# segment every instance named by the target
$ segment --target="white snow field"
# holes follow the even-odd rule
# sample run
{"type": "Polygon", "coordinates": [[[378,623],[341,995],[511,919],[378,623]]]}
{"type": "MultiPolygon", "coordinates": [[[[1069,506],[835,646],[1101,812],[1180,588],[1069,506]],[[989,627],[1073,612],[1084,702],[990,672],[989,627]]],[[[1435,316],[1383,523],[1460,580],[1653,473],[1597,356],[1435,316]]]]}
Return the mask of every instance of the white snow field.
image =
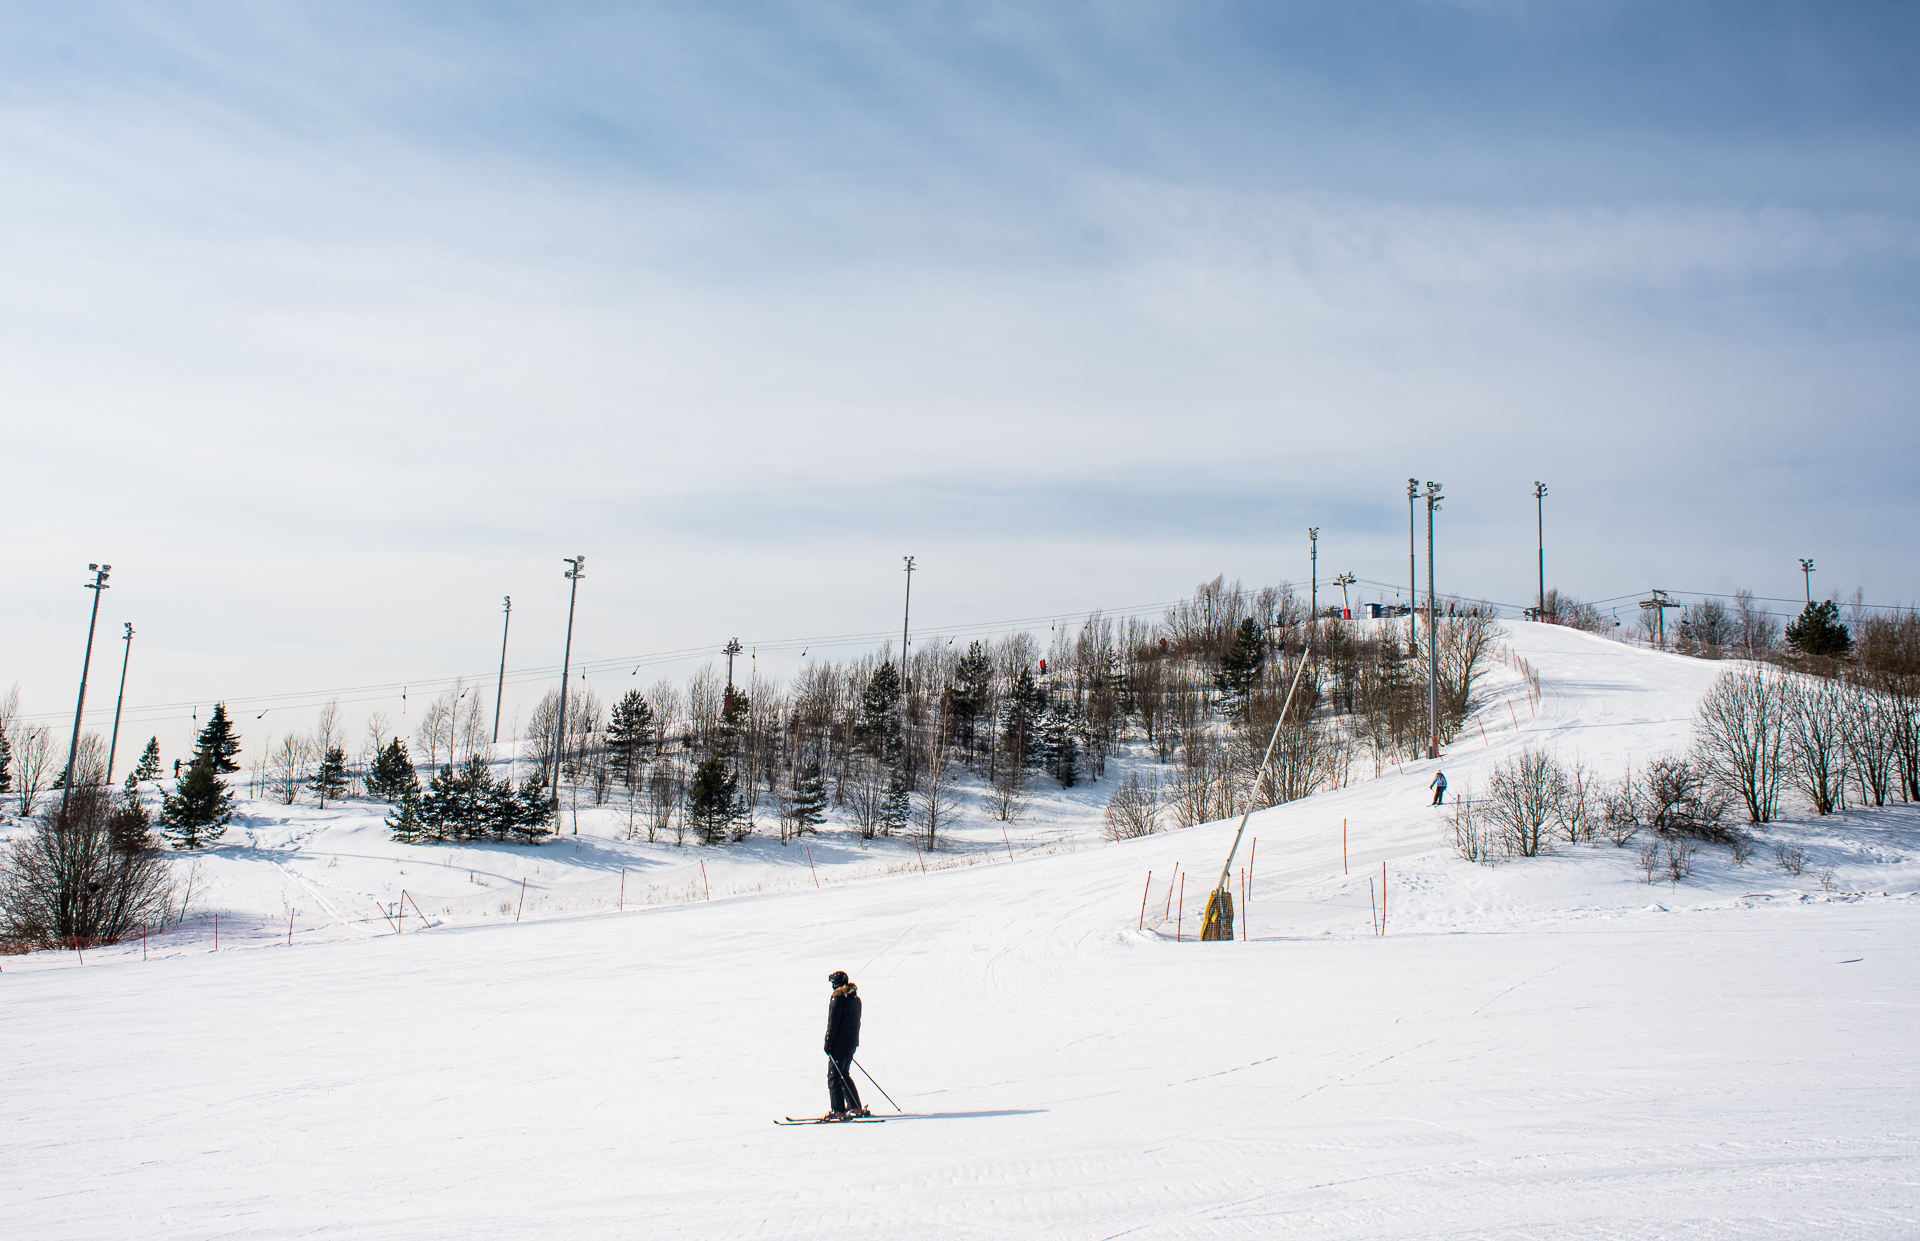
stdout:
{"type": "MultiPolygon", "coordinates": [[[[1912,1237],[1920,1234],[1919,813],[1907,806],[1773,826],[1744,868],[1710,848],[1689,880],[1646,884],[1631,849],[1604,842],[1488,869],[1452,856],[1421,764],[1258,814],[1248,941],[1187,943],[1234,826],[1220,823],[1110,846],[1087,841],[1092,811],[1065,821],[1086,846],[1045,852],[1051,803],[1014,829],[1015,853],[959,853],[977,864],[854,877],[817,888],[796,849],[683,850],[726,868],[713,899],[528,919],[441,916],[377,934],[350,909],[277,943],[265,928],[281,889],[246,885],[247,866],[303,891],[344,868],[411,865],[390,852],[333,868],[323,815],[208,866],[273,908],[227,906],[242,939],[178,934],[164,947],[0,958],[0,1109],[7,1137],[0,1230],[8,1238],[968,1238],[1322,1238],[1912,1237]],[[884,1124],[774,1127],[773,1118],[823,1110],[826,973],[849,970],[867,1003],[861,1060],[908,1115],[884,1124]],[[1773,840],[1804,845],[1812,861],[1797,878],[1772,862],[1773,840]],[[1387,934],[1374,935],[1368,891],[1387,865],[1387,934]],[[1165,917],[1175,863],[1192,873],[1178,917],[1165,917]]],[[[1720,667],[1547,627],[1513,625],[1510,642],[1541,678],[1537,715],[1510,664],[1497,667],[1484,706],[1443,763],[1457,791],[1525,744],[1550,744],[1605,773],[1685,744],[1693,703],[1720,667]]],[[[570,839],[515,856],[609,864],[570,839]]],[[[1094,807],[1112,790],[1112,773],[1079,804],[1094,807]]],[[[877,1114],[893,1109],[862,1079],[877,1114]]]]}

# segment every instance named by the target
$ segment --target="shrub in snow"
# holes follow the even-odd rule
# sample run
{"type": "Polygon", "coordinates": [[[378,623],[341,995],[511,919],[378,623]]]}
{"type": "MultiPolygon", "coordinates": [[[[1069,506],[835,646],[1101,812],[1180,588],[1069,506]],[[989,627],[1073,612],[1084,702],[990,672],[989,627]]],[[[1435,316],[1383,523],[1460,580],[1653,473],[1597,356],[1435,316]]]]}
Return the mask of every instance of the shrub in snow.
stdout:
{"type": "MultiPolygon", "coordinates": [[[[117,848],[110,794],[103,786],[76,787],[65,809],[26,834],[17,836],[0,849],[0,939],[42,945],[111,941],[142,927],[164,923],[172,900],[173,881],[166,857],[146,847],[117,848]]],[[[120,843],[133,843],[123,832],[120,843]]]]}
{"type": "Polygon", "coordinates": [[[1106,838],[1113,841],[1136,838],[1151,834],[1155,829],[1160,808],[1158,776],[1151,773],[1143,780],[1138,772],[1128,772],[1106,807],[1106,838]]]}

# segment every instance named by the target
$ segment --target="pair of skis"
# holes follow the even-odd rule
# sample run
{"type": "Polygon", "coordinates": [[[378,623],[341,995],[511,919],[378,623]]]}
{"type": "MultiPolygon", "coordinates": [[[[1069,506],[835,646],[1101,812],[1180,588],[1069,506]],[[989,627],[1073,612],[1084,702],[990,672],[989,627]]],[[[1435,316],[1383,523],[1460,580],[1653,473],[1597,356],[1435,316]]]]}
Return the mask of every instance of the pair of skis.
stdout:
{"type": "Polygon", "coordinates": [[[849,1116],[838,1118],[825,1115],[819,1117],[807,1118],[788,1117],[773,1121],[777,1125],[798,1125],[836,1123],[880,1123],[888,1118],[880,1116],[849,1116]]]}

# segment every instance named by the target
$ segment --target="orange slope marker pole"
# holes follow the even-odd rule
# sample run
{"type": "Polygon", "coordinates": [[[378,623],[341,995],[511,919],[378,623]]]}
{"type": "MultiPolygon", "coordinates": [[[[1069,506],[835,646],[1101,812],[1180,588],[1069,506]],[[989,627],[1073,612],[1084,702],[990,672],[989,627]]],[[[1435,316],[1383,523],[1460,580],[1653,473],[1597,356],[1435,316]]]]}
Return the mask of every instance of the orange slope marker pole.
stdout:
{"type": "Polygon", "coordinates": [[[1150,870],[1147,874],[1146,885],[1143,891],[1143,897],[1137,930],[1144,930],[1144,914],[1150,890],[1152,873],[1150,870]]]}

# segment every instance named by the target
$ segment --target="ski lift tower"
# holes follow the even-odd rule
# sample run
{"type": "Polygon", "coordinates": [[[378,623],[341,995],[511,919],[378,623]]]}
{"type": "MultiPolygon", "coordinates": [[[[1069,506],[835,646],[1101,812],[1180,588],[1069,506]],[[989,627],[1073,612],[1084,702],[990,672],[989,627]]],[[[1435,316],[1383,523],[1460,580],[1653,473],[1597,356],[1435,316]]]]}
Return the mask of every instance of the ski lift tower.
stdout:
{"type": "Polygon", "coordinates": [[[1657,642],[1663,649],[1665,645],[1664,632],[1664,610],[1682,607],[1680,603],[1672,600],[1665,591],[1654,587],[1650,592],[1651,597],[1640,601],[1639,605],[1642,609],[1656,611],[1657,642]]]}

